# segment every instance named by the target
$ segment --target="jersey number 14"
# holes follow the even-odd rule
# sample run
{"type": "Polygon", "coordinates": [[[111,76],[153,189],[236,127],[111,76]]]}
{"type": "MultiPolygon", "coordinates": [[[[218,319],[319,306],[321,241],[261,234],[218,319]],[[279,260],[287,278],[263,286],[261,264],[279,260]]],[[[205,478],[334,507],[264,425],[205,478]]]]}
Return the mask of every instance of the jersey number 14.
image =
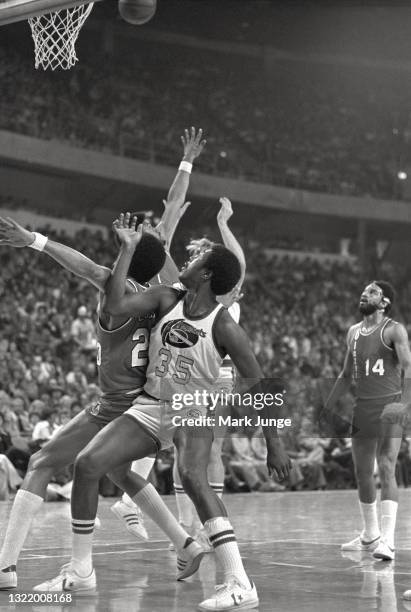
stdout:
{"type": "MultiPolygon", "coordinates": [[[[382,358],[378,358],[372,367],[371,372],[378,375],[383,376],[385,371],[384,370],[384,362],[382,358]]],[[[368,358],[365,362],[365,375],[369,377],[370,371],[370,361],[368,358]]]]}

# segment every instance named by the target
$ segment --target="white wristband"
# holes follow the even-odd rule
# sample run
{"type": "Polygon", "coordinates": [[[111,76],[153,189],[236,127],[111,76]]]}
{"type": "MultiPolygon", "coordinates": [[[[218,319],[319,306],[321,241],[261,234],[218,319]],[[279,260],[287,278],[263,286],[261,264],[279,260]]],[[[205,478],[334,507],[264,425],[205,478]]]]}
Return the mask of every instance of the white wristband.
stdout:
{"type": "Polygon", "coordinates": [[[48,237],[45,236],[40,233],[36,232],[33,232],[33,233],[35,237],[34,242],[27,246],[29,246],[29,247],[39,251],[43,251],[45,247],[48,240],[48,237]]]}
{"type": "Polygon", "coordinates": [[[180,164],[179,166],[179,170],[185,171],[189,173],[191,173],[193,164],[189,162],[183,160],[180,164]]]}

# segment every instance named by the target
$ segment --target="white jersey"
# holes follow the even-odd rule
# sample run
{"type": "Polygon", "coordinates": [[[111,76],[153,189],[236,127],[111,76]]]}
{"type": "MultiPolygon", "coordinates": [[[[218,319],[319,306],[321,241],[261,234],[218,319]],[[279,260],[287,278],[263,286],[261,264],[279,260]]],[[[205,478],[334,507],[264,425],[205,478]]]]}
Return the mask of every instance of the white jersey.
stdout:
{"type": "MultiPolygon", "coordinates": [[[[234,376],[234,366],[231,358],[227,356],[223,361],[222,366],[220,370],[219,377],[222,378],[228,378],[232,379],[234,376]]],[[[240,305],[238,302],[234,302],[228,309],[228,311],[231,316],[236,323],[239,324],[240,316],[240,305]]]]}
{"type": "Polygon", "coordinates": [[[204,398],[204,392],[212,392],[215,387],[219,374],[219,370],[223,360],[215,345],[213,335],[213,328],[216,320],[225,307],[218,304],[209,315],[200,318],[196,317],[190,318],[185,313],[184,300],[180,299],[177,304],[152,328],[149,349],[149,364],[147,370],[147,381],[145,387],[146,393],[157,399],[170,402],[175,394],[190,394],[197,398],[192,406],[199,405],[199,394],[204,398]]]}

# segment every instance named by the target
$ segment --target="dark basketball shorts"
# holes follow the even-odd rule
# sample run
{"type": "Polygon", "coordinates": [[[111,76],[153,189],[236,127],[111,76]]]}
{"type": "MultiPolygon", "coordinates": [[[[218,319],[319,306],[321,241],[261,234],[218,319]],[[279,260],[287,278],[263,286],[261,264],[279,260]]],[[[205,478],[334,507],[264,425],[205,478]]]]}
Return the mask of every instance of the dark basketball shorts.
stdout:
{"type": "MultiPolygon", "coordinates": [[[[387,435],[387,426],[381,420],[382,413],[386,405],[393,402],[400,402],[401,398],[401,393],[383,398],[369,399],[357,399],[354,408],[352,420],[352,437],[359,438],[379,438],[387,435]]],[[[399,426],[397,426],[399,431],[399,426]]]]}
{"type": "Polygon", "coordinates": [[[85,412],[89,421],[96,424],[101,428],[102,428],[118,417],[124,414],[130,407],[136,396],[125,399],[123,398],[116,400],[111,400],[103,399],[85,409],[85,412]]]}

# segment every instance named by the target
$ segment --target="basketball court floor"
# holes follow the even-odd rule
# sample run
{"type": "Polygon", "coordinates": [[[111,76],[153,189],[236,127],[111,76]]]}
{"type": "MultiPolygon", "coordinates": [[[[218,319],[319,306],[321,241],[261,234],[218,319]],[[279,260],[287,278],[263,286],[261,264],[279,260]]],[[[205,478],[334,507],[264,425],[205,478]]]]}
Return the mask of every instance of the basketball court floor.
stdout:
{"type": "MultiPolygon", "coordinates": [[[[411,609],[411,602],[402,601],[402,592],[411,586],[411,490],[400,490],[397,538],[397,559],[391,563],[375,561],[366,553],[340,553],[339,544],[352,538],[360,526],[356,492],[350,491],[238,494],[224,496],[234,524],[248,573],[256,583],[260,598],[259,612],[330,612],[365,611],[398,612],[411,609]]],[[[137,543],[108,509],[114,500],[103,499],[98,512],[103,526],[96,532],[94,557],[98,584],[97,594],[75,598],[71,604],[38,605],[10,603],[10,593],[29,592],[34,585],[56,575],[61,565],[69,560],[70,542],[69,503],[46,503],[37,518],[18,565],[20,580],[18,591],[0,592],[0,610],[28,610],[56,612],[192,612],[202,600],[213,592],[215,584],[221,583],[221,575],[216,570],[214,555],[207,555],[198,573],[185,582],[175,582],[175,554],[168,551],[168,543],[154,524],[148,519],[147,524],[151,539],[146,543],[137,543]]],[[[0,502],[1,540],[10,506],[9,502],[0,502]]],[[[166,497],[167,504],[175,511],[174,497],[166,497]]]]}

